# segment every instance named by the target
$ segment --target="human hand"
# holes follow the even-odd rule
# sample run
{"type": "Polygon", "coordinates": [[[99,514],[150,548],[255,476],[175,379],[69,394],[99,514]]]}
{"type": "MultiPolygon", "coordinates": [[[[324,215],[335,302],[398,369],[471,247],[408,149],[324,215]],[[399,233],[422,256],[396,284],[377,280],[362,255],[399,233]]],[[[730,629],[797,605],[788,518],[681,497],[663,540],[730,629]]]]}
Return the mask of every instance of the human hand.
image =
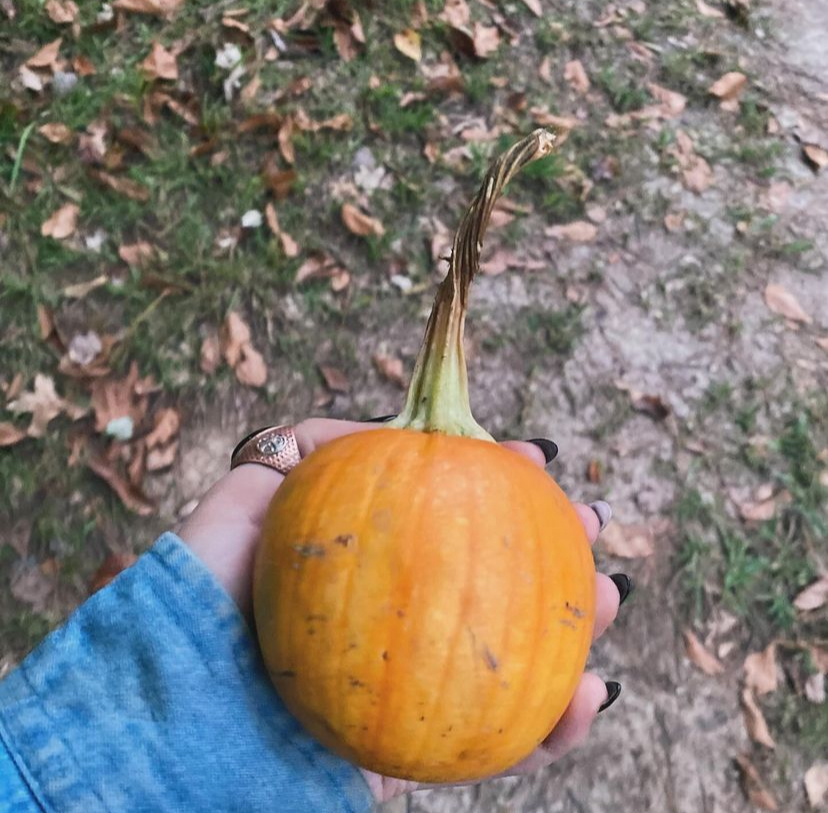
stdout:
{"type": "MultiPolygon", "coordinates": [[[[213,573],[237,604],[247,619],[252,620],[252,579],[255,554],[265,513],[284,476],[271,468],[256,463],[236,467],[212,487],[179,531],[179,536],[213,573]]],[[[556,761],[585,740],[597,712],[618,696],[620,684],[606,683],[593,672],[583,675],[568,709],[554,729],[539,747],[528,757],[503,775],[518,775],[533,772],[556,761]]],[[[378,428],[381,424],[309,418],[293,427],[301,455],[305,457],[318,447],[340,436],[378,428]]],[[[596,611],[593,640],[601,636],[615,619],[620,602],[629,593],[629,579],[617,575],[614,580],[603,574],[597,574],[596,611]]],[[[424,786],[417,783],[362,771],[376,799],[383,801],[424,786]]],[[[585,527],[590,543],[594,543],[600,530],[609,518],[609,506],[603,502],[588,506],[576,502],[575,508],[585,527]]],[[[542,468],[547,462],[541,448],[532,442],[507,441],[501,445],[525,456],[542,468]]]]}

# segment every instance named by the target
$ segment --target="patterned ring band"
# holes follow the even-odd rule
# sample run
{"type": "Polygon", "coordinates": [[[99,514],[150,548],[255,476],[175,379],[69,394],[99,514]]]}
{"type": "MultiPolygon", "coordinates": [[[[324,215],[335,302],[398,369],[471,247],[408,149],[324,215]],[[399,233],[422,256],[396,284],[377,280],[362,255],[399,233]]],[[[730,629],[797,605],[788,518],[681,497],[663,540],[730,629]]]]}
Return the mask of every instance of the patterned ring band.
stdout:
{"type": "Polygon", "coordinates": [[[267,427],[257,430],[246,437],[237,445],[231,456],[230,466],[231,470],[242,464],[251,463],[256,463],[270,467],[285,475],[301,461],[301,455],[293,429],[287,425],[267,427]]]}

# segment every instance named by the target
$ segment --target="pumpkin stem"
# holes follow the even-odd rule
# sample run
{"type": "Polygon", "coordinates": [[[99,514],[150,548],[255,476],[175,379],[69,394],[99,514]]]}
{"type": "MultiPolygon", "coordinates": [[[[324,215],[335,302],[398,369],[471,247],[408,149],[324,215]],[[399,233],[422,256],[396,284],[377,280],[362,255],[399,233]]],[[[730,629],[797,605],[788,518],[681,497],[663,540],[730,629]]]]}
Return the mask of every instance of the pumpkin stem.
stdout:
{"type": "Polygon", "coordinates": [[[386,426],[493,440],[490,434],[477,424],[472,414],[469,401],[467,371],[463,345],[464,327],[470,286],[478,270],[482,242],[494,205],[511,178],[528,163],[546,156],[563,140],[562,133],[538,129],[499,156],[489,169],[478,192],[461,221],[454,238],[448,274],[439,286],[407,395],[405,406],[399,416],[386,426]]]}

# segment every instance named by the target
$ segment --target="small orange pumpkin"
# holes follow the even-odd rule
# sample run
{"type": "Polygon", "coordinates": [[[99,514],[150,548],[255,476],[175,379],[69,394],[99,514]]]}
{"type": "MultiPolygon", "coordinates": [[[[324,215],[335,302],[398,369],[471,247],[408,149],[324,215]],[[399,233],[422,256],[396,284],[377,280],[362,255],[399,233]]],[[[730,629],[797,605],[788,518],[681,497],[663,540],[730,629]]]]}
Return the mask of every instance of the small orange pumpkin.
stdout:
{"type": "Polygon", "coordinates": [[[557,136],[538,130],[503,154],[491,169],[455,236],[450,272],[440,287],[403,412],[386,428],[346,436],[320,448],[289,473],[269,507],[255,566],[254,607],[258,637],[269,673],[287,707],[321,743],[363,767],[385,775],[431,782],[472,780],[499,773],[529,754],[555,725],[570,702],[588,656],[595,611],[595,568],[584,529],[569,501],[551,477],[523,457],[496,444],[473,420],[469,407],[462,338],[468,288],[479,261],[480,242],[497,195],[521,166],[552,151],[557,136]]]}

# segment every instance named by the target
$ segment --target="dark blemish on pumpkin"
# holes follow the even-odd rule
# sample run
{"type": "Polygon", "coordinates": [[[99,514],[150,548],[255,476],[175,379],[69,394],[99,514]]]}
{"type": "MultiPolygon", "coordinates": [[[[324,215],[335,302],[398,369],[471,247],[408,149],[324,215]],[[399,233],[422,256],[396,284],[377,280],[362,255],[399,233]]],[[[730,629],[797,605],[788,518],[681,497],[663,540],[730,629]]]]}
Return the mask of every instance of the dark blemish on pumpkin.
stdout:
{"type": "Polygon", "coordinates": [[[307,622],[319,621],[323,621],[327,620],[327,616],[323,614],[311,614],[305,617],[307,622]]]}
{"type": "Polygon", "coordinates": [[[309,627],[307,632],[309,636],[314,636],[316,631],[313,628],[309,627]]]}
{"type": "Polygon", "coordinates": [[[337,544],[347,548],[351,545],[355,538],[352,534],[343,534],[338,536],[333,540],[334,544],[337,544]]]}
{"type": "Polygon", "coordinates": [[[401,609],[397,609],[396,614],[399,618],[402,618],[406,616],[405,611],[401,609]]]}
{"type": "Polygon", "coordinates": [[[363,682],[353,676],[349,676],[349,683],[351,687],[356,688],[364,687],[365,685],[363,682]]]}
{"type": "Polygon", "coordinates": [[[388,661],[389,660],[389,656],[387,651],[383,651],[382,654],[382,658],[384,661],[388,661]]]}
{"type": "Polygon", "coordinates": [[[368,731],[368,727],[367,725],[363,725],[361,729],[363,731],[368,731]]]}
{"type": "Polygon", "coordinates": [[[293,678],[296,676],[296,672],[292,670],[284,670],[276,673],[276,677],[289,678],[293,678]]]}
{"type": "Polygon", "coordinates": [[[301,556],[305,558],[311,558],[313,557],[322,558],[326,556],[326,552],[323,546],[313,543],[306,543],[293,545],[293,549],[301,556]]]}
{"type": "Polygon", "coordinates": [[[421,716],[420,719],[421,722],[425,721],[425,716],[421,716]]]}
{"type": "Polygon", "coordinates": [[[498,661],[494,655],[487,646],[484,646],[483,656],[488,668],[493,671],[497,671],[498,667],[498,661]]]}
{"type": "Polygon", "coordinates": [[[566,609],[570,612],[577,618],[583,618],[585,614],[581,609],[573,605],[566,601],[565,605],[566,609]]]}
{"type": "Polygon", "coordinates": [[[505,731],[503,730],[505,729],[501,728],[499,729],[498,730],[498,734],[501,734],[505,731]]]}
{"type": "Polygon", "coordinates": [[[505,689],[508,689],[510,685],[509,682],[504,680],[505,681],[501,681],[500,686],[505,689]]]}
{"type": "Polygon", "coordinates": [[[348,647],[347,651],[351,651],[358,648],[358,644],[354,642],[351,642],[348,647]]]}
{"type": "Polygon", "coordinates": [[[559,623],[565,626],[569,627],[573,629],[577,629],[577,625],[572,621],[568,619],[560,619],[559,623]]]}

